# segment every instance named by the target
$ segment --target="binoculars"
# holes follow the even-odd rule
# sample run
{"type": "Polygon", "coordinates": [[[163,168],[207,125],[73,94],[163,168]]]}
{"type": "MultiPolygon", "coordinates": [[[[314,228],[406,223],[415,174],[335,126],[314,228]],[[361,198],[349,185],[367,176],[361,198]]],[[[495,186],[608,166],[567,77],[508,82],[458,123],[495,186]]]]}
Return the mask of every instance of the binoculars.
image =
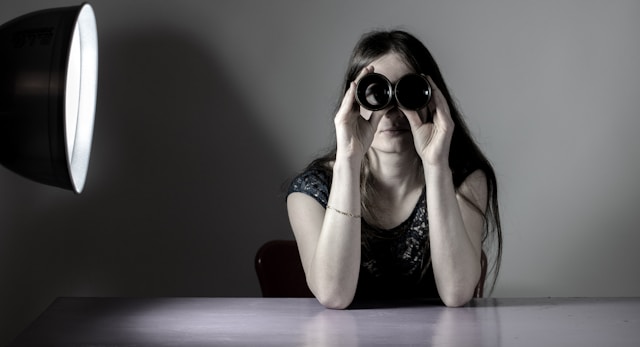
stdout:
{"type": "Polygon", "coordinates": [[[417,110],[426,106],[430,99],[432,94],[431,86],[427,79],[424,75],[414,73],[408,74],[399,79],[394,86],[384,75],[376,73],[370,73],[361,78],[356,87],[356,101],[364,108],[371,111],[375,111],[383,109],[389,106],[395,100],[396,104],[400,107],[411,110],[417,110]]]}

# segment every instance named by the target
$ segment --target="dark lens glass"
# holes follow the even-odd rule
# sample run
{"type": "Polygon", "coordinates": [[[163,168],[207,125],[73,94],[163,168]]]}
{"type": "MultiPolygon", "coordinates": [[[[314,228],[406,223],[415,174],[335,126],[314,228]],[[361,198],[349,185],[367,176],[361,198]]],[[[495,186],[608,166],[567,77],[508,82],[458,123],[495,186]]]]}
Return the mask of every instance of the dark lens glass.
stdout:
{"type": "Polygon", "coordinates": [[[361,106],[369,110],[379,110],[384,108],[392,101],[392,87],[387,78],[382,75],[374,73],[372,73],[363,77],[359,82],[356,91],[356,99],[361,106]]]}
{"type": "Polygon", "coordinates": [[[409,74],[401,78],[397,83],[395,89],[395,93],[396,99],[399,105],[407,109],[416,110],[423,108],[429,102],[431,95],[431,87],[426,77],[418,74],[409,74]]]}
{"type": "Polygon", "coordinates": [[[390,95],[387,86],[376,83],[368,85],[365,91],[365,96],[367,103],[375,107],[379,107],[387,103],[390,95]]]}

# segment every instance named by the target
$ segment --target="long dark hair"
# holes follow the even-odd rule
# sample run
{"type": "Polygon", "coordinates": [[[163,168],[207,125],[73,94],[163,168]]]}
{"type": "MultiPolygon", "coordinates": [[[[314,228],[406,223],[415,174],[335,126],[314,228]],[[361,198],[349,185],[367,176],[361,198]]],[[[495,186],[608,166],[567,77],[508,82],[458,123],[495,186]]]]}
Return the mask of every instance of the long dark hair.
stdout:
{"type": "MultiPolygon", "coordinates": [[[[449,91],[438,66],[430,52],[420,40],[405,31],[394,30],[392,31],[375,31],[365,34],[357,44],[352,54],[342,89],[342,95],[345,94],[351,82],[355,80],[360,71],[375,60],[388,53],[395,53],[401,56],[416,73],[420,73],[430,76],[441,91],[448,103],[452,119],[455,125],[449,154],[449,163],[453,176],[454,185],[458,193],[481,213],[484,211],[483,251],[488,254],[490,261],[489,272],[493,275],[490,287],[492,292],[496,282],[500,267],[502,252],[502,234],[499,211],[497,185],[495,173],[491,164],[482,152],[472,137],[468,128],[460,112],[449,91]],[[465,196],[458,191],[460,186],[470,174],[477,170],[481,170],[486,176],[488,192],[487,206],[483,208],[475,204],[470,198],[465,196]]],[[[373,216],[371,209],[375,200],[375,191],[371,177],[368,171],[368,158],[364,158],[361,173],[362,213],[365,218],[373,216]]],[[[335,145],[330,152],[312,162],[307,168],[321,168],[331,175],[331,163],[335,161],[336,151],[335,145]]]]}

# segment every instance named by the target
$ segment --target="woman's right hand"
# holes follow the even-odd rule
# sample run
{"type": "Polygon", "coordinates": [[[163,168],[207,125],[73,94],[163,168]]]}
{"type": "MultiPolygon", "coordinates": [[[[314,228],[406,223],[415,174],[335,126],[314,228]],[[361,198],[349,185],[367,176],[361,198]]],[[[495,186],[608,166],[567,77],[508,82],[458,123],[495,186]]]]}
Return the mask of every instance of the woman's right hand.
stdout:
{"type": "Polygon", "coordinates": [[[359,74],[355,81],[350,83],[349,87],[343,98],[341,105],[334,119],[336,130],[337,152],[337,159],[344,158],[358,161],[360,163],[371,144],[382,116],[382,112],[374,112],[368,111],[366,116],[361,114],[361,109],[355,99],[356,89],[357,84],[362,77],[374,71],[373,66],[366,66],[359,74]]]}

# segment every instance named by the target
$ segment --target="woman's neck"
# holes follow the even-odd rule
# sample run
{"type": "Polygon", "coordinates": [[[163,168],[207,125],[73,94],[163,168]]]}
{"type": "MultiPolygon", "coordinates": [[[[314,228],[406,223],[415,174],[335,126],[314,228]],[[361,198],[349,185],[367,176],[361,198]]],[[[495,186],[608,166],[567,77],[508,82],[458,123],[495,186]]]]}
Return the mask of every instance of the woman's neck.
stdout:
{"type": "Polygon", "coordinates": [[[409,153],[387,153],[378,151],[371,149],[369,152],[369,168],[374,179],[378,193],[386,195],[390,197],[400,198],[424,186],[424,174],[420,164],[420,160],[417,155],[409,153]]]}

